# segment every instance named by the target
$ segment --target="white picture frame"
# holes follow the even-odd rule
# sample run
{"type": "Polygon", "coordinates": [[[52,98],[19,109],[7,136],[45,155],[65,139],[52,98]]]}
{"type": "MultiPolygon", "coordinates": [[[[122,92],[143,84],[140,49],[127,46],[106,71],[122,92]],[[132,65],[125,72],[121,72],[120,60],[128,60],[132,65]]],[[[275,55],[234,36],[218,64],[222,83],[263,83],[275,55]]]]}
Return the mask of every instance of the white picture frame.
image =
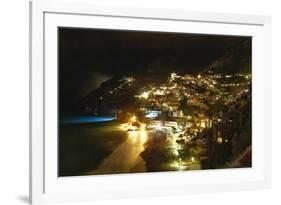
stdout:
{"type": "Polygon", "coordinates": [[[169,195],[229,191],[236,191],[254,189],[267,188],[271,187],[271,18],[264,16],[229,14],[201,12],[193,12],[182,10],[168,10],[145,8],[134,8],[114,7],[75,3],[58,3],[43,1],[35,1],[30,3],[30,131],[30,203],[39,204],[54,202],[68,202],[92,200],[169,195]],[[211,170],[170,173],[132,174],[100,176],[68,177],[63,179],[57,177],[56,124],[57,117],[56,98],[57,80],[56,76],[57,64],[57,34],[56,29],[60,26],[67,26],[93,28],[108,28],[140,30],[187,32],[198,33],[240,35],[254,36],[252,55],[253,63],[253,167],[241,169],[211,170]]]}

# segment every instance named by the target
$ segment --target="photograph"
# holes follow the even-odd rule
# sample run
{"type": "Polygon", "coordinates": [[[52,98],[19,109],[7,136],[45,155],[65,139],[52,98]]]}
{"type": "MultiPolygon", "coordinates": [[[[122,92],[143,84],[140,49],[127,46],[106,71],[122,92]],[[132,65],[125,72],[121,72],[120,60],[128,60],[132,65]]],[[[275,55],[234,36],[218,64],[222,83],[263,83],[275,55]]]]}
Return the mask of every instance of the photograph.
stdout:
{"type": "Polygon", "coordinates": [[[58,177],[96,175],[143,173],[212,170],[242,168],[252,168],[252,119],[252,36],[224,35],[156,31],[124,30],[66,27],[58,27],[58,103],[58,131],[58,177]]]}

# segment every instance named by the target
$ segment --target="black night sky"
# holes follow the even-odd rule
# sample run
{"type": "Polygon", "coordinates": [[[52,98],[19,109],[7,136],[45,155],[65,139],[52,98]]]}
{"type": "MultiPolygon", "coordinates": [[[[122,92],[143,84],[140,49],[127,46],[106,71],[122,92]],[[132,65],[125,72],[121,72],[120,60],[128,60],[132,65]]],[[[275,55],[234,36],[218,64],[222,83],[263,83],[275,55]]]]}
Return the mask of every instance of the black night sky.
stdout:
{"type": "Polygon", "coordinates": [[[62,106],[69,106],[91,91],[99,87],[100,83],[116,76],[135,76],[133,77],[148,75],[152,77],[162,78],[167,77],[168,73],[175,72],[179,74],[198,73],[215,60],[222,55],[233,46],[242,41],[246,37],[188,34],[132,31],[110,30],[85,29],[69,28],[59,28],[59,99],[62,106]]]}

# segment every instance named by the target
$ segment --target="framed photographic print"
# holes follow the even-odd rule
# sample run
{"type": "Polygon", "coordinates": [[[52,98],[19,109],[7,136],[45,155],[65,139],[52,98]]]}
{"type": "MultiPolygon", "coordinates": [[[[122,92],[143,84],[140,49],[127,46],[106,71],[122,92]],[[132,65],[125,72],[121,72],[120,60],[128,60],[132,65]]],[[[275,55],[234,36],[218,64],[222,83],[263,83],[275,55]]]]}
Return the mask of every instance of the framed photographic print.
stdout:
{"type": "Polygon", "coordinates": [[[59,202],[167,195],[243,190],[271,187],[271,83],[270,79],[271,69],[271,17],[261,16],[151,9],[113,7],[68,3],[36,2],[30,2],[30,109],[30,198],[32,204],[59,202]]]}

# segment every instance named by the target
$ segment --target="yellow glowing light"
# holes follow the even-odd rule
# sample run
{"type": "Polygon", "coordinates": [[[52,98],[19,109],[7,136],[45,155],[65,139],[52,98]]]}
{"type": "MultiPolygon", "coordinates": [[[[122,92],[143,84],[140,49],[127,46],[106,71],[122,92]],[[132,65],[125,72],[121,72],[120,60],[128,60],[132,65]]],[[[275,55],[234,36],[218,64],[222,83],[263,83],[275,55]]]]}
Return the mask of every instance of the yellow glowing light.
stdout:
{"type": "Polygon", "coordinates": [[[145,131],[140,131],[140,140],[143,142],[147,141],[147,132],[145,131]]]}
{"type": "Polygon", "coordinates": [[[130,122],[136,122],[136,116],[132,116],[130,120],[132,121],[130,122]]]}
{"type": "Polygon", "coordinates": [[[179,154],[178,150],[174,150],[173,153],[174,155],[178,156],[179,154]]]}
{"type": "Polygon", "coordinates": [[[138,129],[136,126],[132,126],[131,125],[130,130],[134,131],[138,129]]]}
{"type": "Polygon", "coordinates": [[[206,123],[203,121],[202,121],[200,126],[202,127],[200,128],[206,128],[206,123]]]}
{"type": "Polygon", "coordinates": [[[142,131],[146,130],[146,124],[144,124],[142,123],[140,127],[141,132],[142,131]]]}
{"type": "Polygon", "coordinates": [[[201,78],[201,75],[200,74],[196,77],[201,78]]]}
{"type": "Polygon", "coordinates": [[[129,123],[124,123],[120,125],[120,129],[123,130],[128,130],[129,126],[130,127],[129,123]]]}
{"type": "Polygon", "coordinates": [[[160,90],[156,90],[155,94],[158,95],[163,95],[164,93],[164,91],[160,90]]]}
{"type": "Polygon", "coordinates": [[[171,79],[174,80],[177,76],[177,74],[175,73],[171,73],[171,79]]]}
{"type": "Polygon", "coordinates": [[[246,75],[245,77],[246,79],[250,79],[251,77],[250,73],[249,75],[246,75]]]}
{"type": "Polygon", "coordinates": [[[180,167],[180,162],[176,161],[173,162],[169,165],[173,168],[179,169],[180,167]]]}
{"type": "Polygon", "coordinates": [[[129,137],[133,139],[136,138],[137,134],[137,132],[133,131],[129,132],[127,133],[129,133],[129,137]]]}
{"type": "Polygon", "coordinates": [[[181,162],[181,160],[177,161],[175,161],[170,164],[171,167],[177,170],[182,171],[180,170],[185,170],[187,166],[183,165],[181,162]]]}
{"type": "Polygon", "coordinates": [[[191,157],[191,161],[194,162],[195,162],[195,158],[193,157],[191,157]]]}
{"type": "Polygon", "coordinates": [[[167,107],[169,105],[166,103],[162,103],[162,107],[163,106],[167,107]]]}
{"type": "Polygon", "coordinates": [[[218,137],[217,139],[217,143],[220,144],[222,144],[223,140],[222,137],[218,137]]]}
{"type": "Polygon", "coordinates": [[[149,92],[144,92],[139,96],[146,99],[149,97],[149,92]]]}

